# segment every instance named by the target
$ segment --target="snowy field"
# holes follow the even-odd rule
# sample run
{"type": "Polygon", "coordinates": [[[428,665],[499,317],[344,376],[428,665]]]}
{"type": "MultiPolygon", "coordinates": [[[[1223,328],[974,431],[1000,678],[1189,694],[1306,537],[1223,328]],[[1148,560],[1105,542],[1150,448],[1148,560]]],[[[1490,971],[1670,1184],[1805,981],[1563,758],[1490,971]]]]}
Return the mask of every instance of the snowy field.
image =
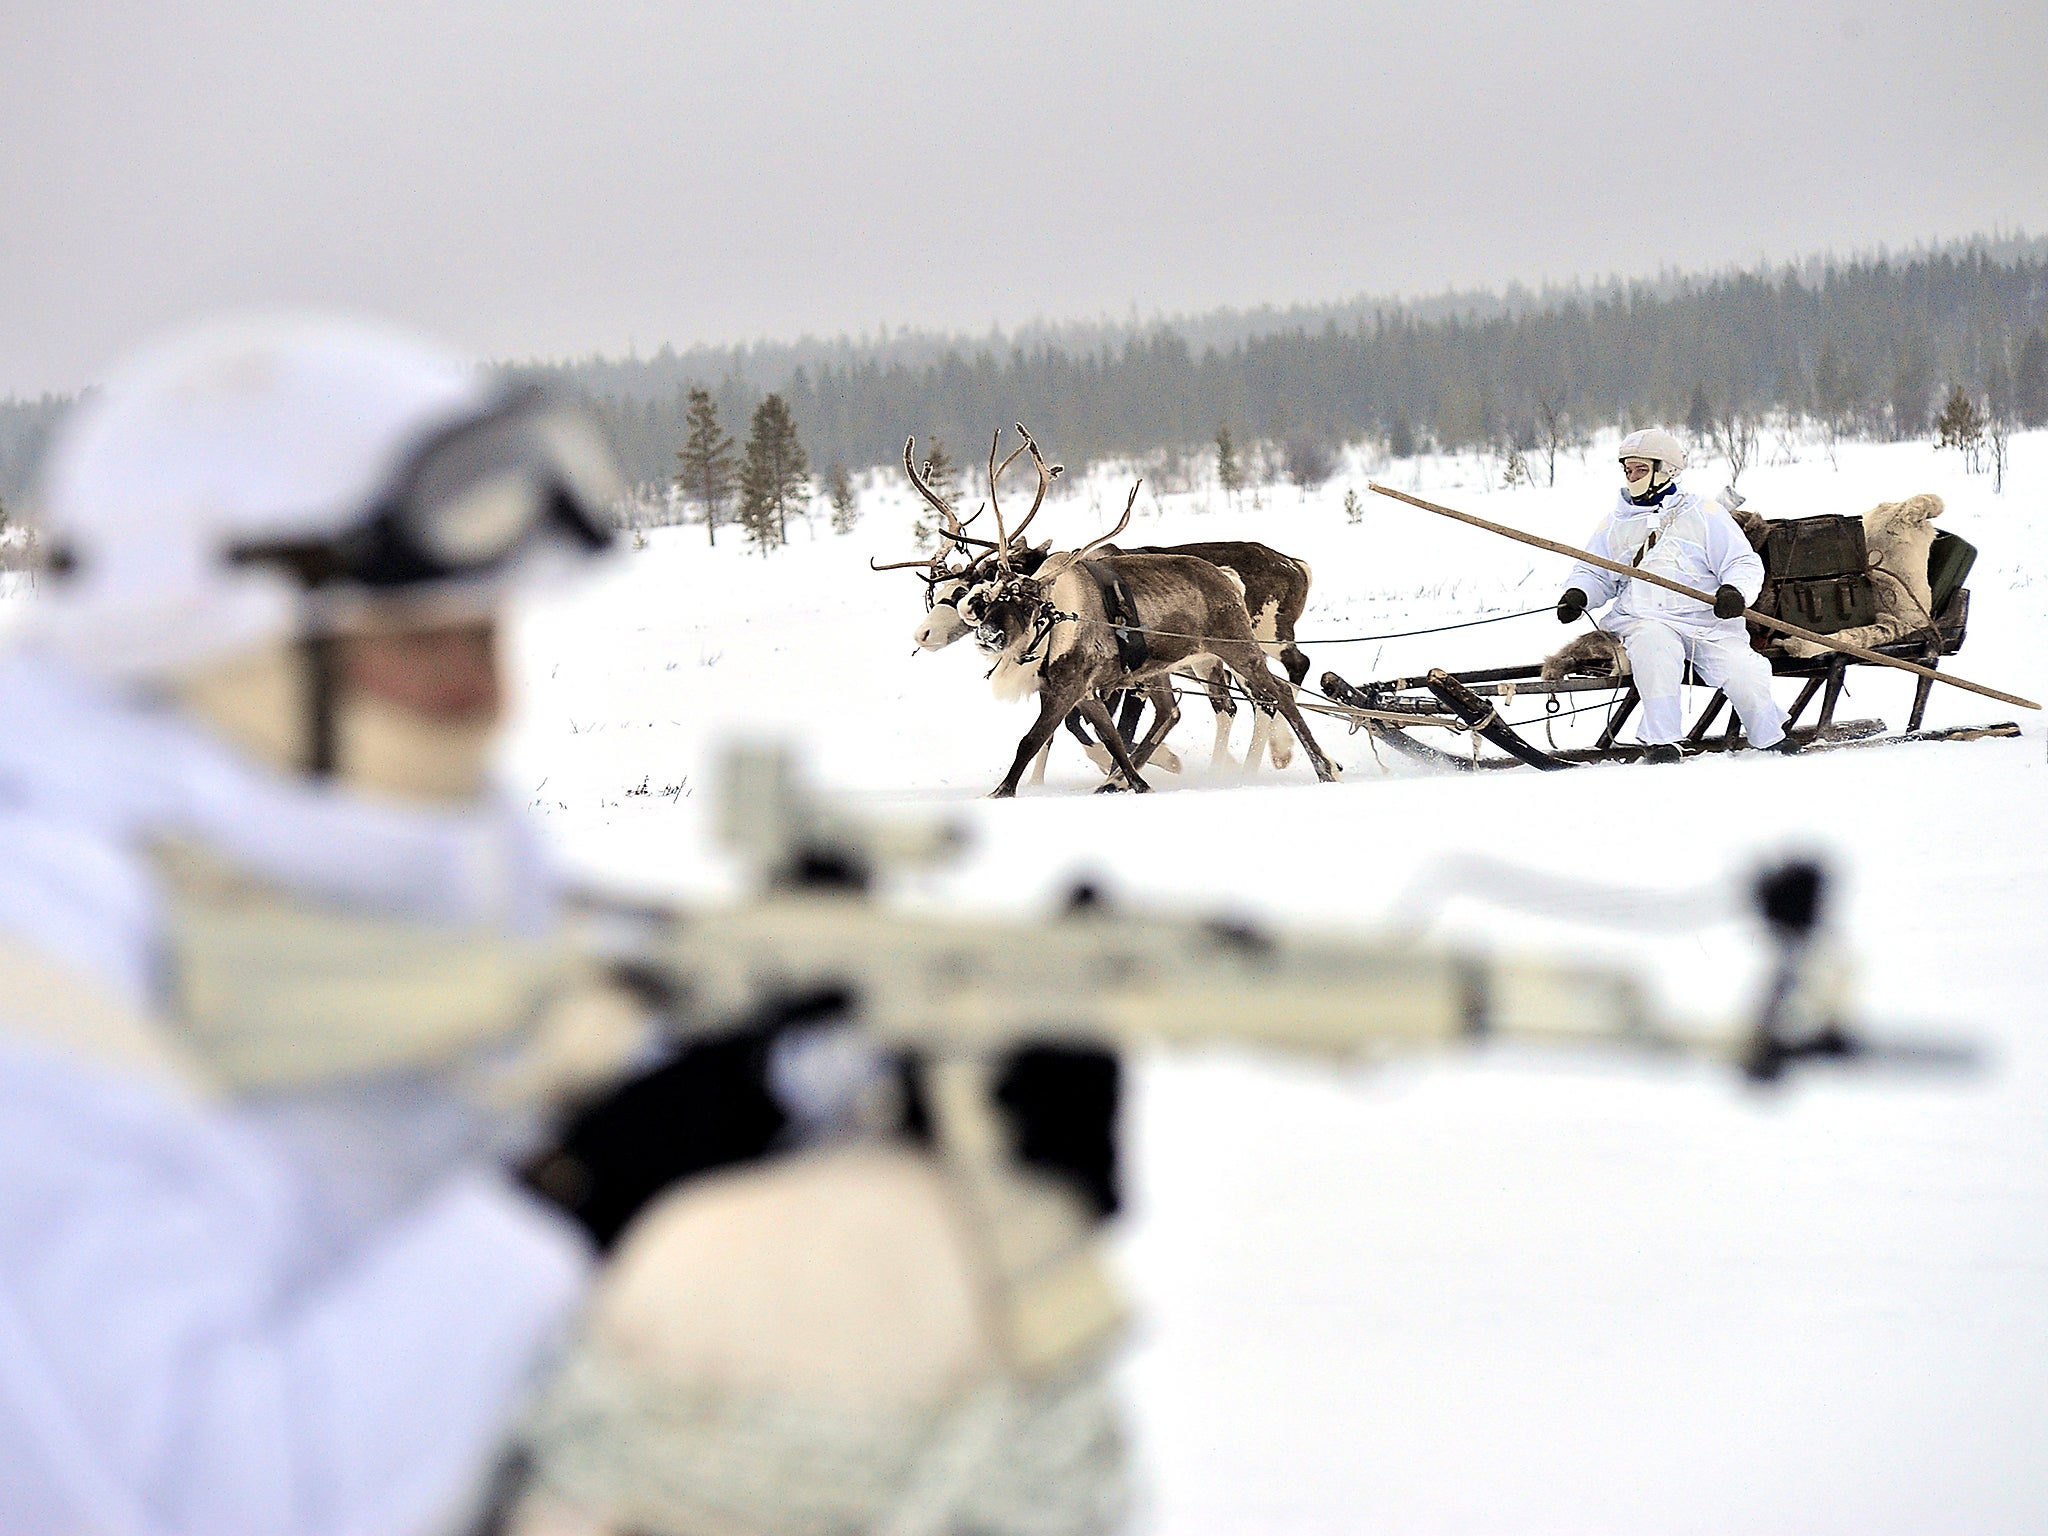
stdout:
{"type": "MultiPolygon", "coordinates": [[[[589,874],[676,893],[722,889],[727,876],[702,839],[713,745],[738,733],[797,743],[822,781],[880,804],[964,819],[977,841],[962,867],[916,880],[911,899],[1030,908],[1087,870],[1126,894],[1332,922],[1389,920],[1410,884],[1458,853],[1670,893],[1693,889],[1788,848],[1825,850],[1842,875],[1841,915],[1872,1015],[1980,1041],[1994,1065],[1964,1082],[1819,1073],[1765,1095],[1706,1071],[1591,1058],[1459,1057],[1335,1075],[1299,1063],[1219,1053],[1147,1063],[1129,1128],[1137,1199],[1121,1253],[1143,1317],[1128,1376],[1148,1485],[1143,1529],[1166,1536],[1363,1532],[1994,1532],[2048,1527],[2048,790],[2042,719],[2026,714],[2024,739],[1562,774],[1434,777],[1376,762],[1363,737],[1311,716],[1345,781],[1318,787],[1304,762],[1250,785],[1207,777],[1207,708],[1189,707],[1175,740],[1192,771],[1147,798],[1088,796],[1093,771],[1062,741],[1046,789],[986,803],[1033,711],[991,699],[972,647],[913,656],[919,582],[863,563],[909,556],[911,505],[900,476],[873,481],[854,534],[806,536],[768,560],[692,528],[657,531],[600,584],[532,616],[522,635],[526,704],[515,781],[589,874]]],[[[1478,459],[1351,463],[1318,494],[1271,487],[1232,512],[1219,494],[1143,495],[1127,543],[1257,537],[1311,562],[1317,584],[1300,630],[1314,665],[1356,678],[1535,659],[1564,633],[1545,616],[1379,646],[1313,643],[1547,604],[1564,563],[1364,492],[1368,474],[1513,525],[1578,543],[1612,498],[1611,448],[1560,463],[1557,487],[1498,489],[1499,465],[1478,459]]],[[[1981,548],[1962,674],[2038,699],[2048,685],[2048,433],[2018,439],[2005,495],[1926,446],[1778,444],[1768,434],[1741,486],[1767,516],[1850,511],[1926,489],[1947,498],[1945,524],[1981,548]]],[[[1650,943],[1452,901],[1443,932],[1610,956],[1649,971],[1670,1007],[1694,1017],[1741,1005],[1758,979],[1753,935],[1737,924],[1650,943]]],[[[1034,532],[1075,543],[1113,522],[1129,478],[1102,472],[1047,505],[1034,532]]],[[[1841,714],[1903,717],[1913,683],[1860,671],[1841,714]]],[[[2003,720],[2009,708],[1938,688],[1930,724],[2003,720]]],[[[1718,489],[1725,466],[1704,464],[1687,483],[1718,489]]]]}
{"type": "MultiPolygon", "coordinates": [[[[1707,1070],[1601,1057],[1492,1053],[1346,1072],[1228,1052],[1147,1061],[1128,1126],[1135,1198],[1120,1254],[1142,1317],[1127,1376],[1147,1486],[1141,1529],[1162,1536],[1417,1532],[2018,1532],[2048,1528],[2048,753],[2041,716],[2022,712],[2022,740],[1694,761],[1680,769],[1438,776],[1375,760],[1365,737],[1310,716],[1344,782],[1318,787],[1302,758],[1284,775],[1208,776],[1208,710],[1192,700],[1174,741],[1191,770],[1149,797],[1087,795],[1097,776],[1062,737],[1047,787],[987,803],[1034,709],[991,699],[972,646],[913,656],[919,582],[864,563],[909,556],[911,507],[899,475],[871,480],[855,533],[806,535],[768,560],[695,527],[657,531],[600,579],[529,609],[518,633],[523,701],[510,778],[586,876],[678,896],[728,890],[731,875],[704,840],[714,747],[739,734],[794,743],[819,781],[883,810],[958,818],[976,839],[961,865],[911,880],[904,899],[1018,911],[1041,906],[1083,871],[1127,896],[1336,924],[1402,919],[1404,892],[1459,854],[1670,895],[1733,878],[1785,849],[1823,851],[1841,875],[1838,913],[1872,1018],[1979,1042],[1991,1066],[1962,1080],[1819,1072],[1763,1094],[1707,1070]]],[[[1357,678],[1536,659],[1565,635],[1547,615],[1384,644],[1316,643],[1549,604],[1565,563],[1364,492],[1367,476],[1569,542],[1582,542],[1614,495],[1610,438],[1543,488],[1499,489],[1499,463],[1473,458],[1349,464],[1319,493],[1272,487],[1232,511],[1215,491],[1143,497],[1126,543],[1257,537],[1312,563],[1316,587],[1300,630],[1313,666],[1357,678]]],[[[1945,525],[1981,547],[1963,676],[2047,698],[2048,433],[2017,438],[2005,495],[1927,446],[1780,444],[1768,433],[1741,487],[1765,515],[1848,512],[1927,489],[1947,498],[1945,525]]],[[[1759,979],[1754,934],[1738,922],[1652,942],[1456,899],[1436,931],[1494,944],[1606,956],[1646,973],[1673,1012],[1705,1018],[1743,1005],[1759,979]]],[[[1129,478],[1102,471],[1048,504],[1035,530],[1068,546],[1113,522],[1129,478]]],[[[1864,670],[1840,713],[1903,720],[1913,682],[1864,670]]],[[[1930,725],[2006,720],[2009,707],[1937,688],[1930,725]]],[[[1711,492],[1726,470],[1708,462],[1686,483],[1711,492]]]]}

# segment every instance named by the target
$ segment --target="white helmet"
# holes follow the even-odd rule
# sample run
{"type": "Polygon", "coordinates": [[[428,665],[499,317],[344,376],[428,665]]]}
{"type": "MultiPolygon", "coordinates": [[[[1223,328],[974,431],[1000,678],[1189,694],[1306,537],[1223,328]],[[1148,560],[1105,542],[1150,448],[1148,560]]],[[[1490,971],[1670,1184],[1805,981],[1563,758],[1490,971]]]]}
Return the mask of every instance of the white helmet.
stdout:
{"type": "Polygon", "coordinates": [[[342,624],[347,605],[404,596],[496,593],[506,573],[544,543],[594,549],[607,543],[605,506],[617,489],[606,447],[579,416],[503,384],[434,345],[367,323],[316,317],[275,317],[214,322],[168,339],[131,357],[63,423],[43,478],[40,519],[53,570],[30,621],[38,643],[88,673],[120,681],[169,679],[225,655],[342,624]]]}
{"type": "Polygon", "coordinates": [[[1685,448],[1674,435],[1662,428],[1652,427],[1638,430],[1627,435],[1621,441],[1618,454],[1619,460],[1644,459],[1652,461],[1653,468],[1649,476],[1626,482],[1629,499],[1641,505],[1658,500],[1675,480],[1677,473],[1687,465],[1685,448]]]}

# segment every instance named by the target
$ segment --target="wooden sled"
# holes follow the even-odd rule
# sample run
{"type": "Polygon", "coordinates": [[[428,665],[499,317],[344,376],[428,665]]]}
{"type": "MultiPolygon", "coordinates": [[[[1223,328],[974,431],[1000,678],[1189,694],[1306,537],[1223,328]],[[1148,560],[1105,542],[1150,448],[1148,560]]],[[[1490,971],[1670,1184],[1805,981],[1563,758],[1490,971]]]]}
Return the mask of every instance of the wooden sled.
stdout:
{"type": "MultiPolygon", "coordinates": [[[[1471,771],[1527,766],[1550,772],[1593,763],[1635,761],[1644,749],[1617,739],[1641,700],[1630,679],[1582,675],[1545,679],[1539,664],[1452,673],[1441,670],[1356,685],[1329,671],[1321,679],[1321,692],[1359,727],[1404,757],[1435,767],[1471,771]],[[1539,699],[1556,711],[1564,698],[1597,706],[1603,694],[1609,702],[1602,732],[1593,747],[1554,749],[1531,741],[1525,732],[1544,718],[1514,721],[1506,713],[1518,699],[1539,699]],[[1455,752],[1423,740],[1415,733],[1432,729],[1454,732],[1468,750],[1455,752]]],[[[1913,742],[1949,742],[2016,737],[2022,733],[2016,722],[1930,730],[1922,726],[1933,679],[1919,678],[1904,730],[1893,733],[1883,719],[1836,719],[1850,669],[1891,670],[1837,652],[1807,659],[1769,651],[1774,677],[1800,680],[1800,689],[1788,712],[1787,732],[1806,752],[1913,742]],[[1819,713],[1807,724],[1807,712],[1818,697],[1819,713]]],[[[1958,588],[1946,602],[1932,631],[1873,648],[1881,653],[1933,668],[1961,650],[1967,633],[1969,592],[1958,588]]],[[[1714,689],[1681,740],[1687,753],[1737,751],[1746,745],[1724,692],[1714,689]]],[[[1704,687],[1688,668],[1686,683],[1704,687]]]]}

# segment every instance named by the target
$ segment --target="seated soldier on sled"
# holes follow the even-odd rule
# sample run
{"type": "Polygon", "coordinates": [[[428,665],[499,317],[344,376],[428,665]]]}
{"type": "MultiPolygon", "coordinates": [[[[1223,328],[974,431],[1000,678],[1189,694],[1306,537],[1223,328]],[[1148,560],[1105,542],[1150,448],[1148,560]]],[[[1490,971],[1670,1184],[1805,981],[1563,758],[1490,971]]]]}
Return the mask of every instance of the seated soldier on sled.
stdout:
{"type": "Polygon", "coordinates": [[[1688,666],[1701,681],[1726,693],[1754,747],[1786,753],[1798,750],[1785,733],[1785,713],[1771,696],[1771,663],[1752,648],[1742,615],[1763,588],[1764,564],[1722,504],[1680,489],[1676,478],[1687,462],[1683,447],[1671,433],[1653,427],[1632,433],[1619,446],[1624,485],[1612,510],[1587,543],[1588,552],[1716,595],[1711,606],[1645,582],[1624,579],[1585,562],[1574,565],[1556,612],[1568,624],[1594,606],[1609,604],[1599,626],[1623,641],[1642,704],[1637,731],[1645,762],[1678,762],[1683,724],[1679,694],[1688,666]]]}

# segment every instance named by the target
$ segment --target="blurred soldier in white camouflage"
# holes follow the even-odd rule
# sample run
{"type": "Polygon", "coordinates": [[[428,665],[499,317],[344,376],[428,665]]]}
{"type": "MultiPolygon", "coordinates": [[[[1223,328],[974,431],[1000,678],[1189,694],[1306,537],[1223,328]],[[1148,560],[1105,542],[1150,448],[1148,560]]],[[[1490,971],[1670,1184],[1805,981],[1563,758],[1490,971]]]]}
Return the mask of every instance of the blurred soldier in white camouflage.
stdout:
{"type": "Polygon", "coordinates": [[[51,570],[0,670],[0,1532],[256,1533],[607,1529],[673,1533],[859,1530],[1101,1531],[1120,1510],[1121,1445],[1100,1379],[1117,1312],[1089,1254],[1096,1222],[1114,1206],[1115,1063],[1089,1052],[1017,1052],[976,1095],[1001,1162],[975,1209],[1002,1211],[996,1253],[962,1222],[959,1194],[918,1149],[926,1117],[959,1114],[960,1092],[785,1010],[681,1048],[568,937],[547,860],[486,771],[504,711],[496,614],[514,584],[578,565],[608,543],[609,455],[579,415],[405,336],[349,322],[279,319],[208,326],[138,355],[72,414],[53,450],[41,503],[51,570]],[[590,1300],[593,1261],[619,1239],[619,1261],[590,1300]]]}

